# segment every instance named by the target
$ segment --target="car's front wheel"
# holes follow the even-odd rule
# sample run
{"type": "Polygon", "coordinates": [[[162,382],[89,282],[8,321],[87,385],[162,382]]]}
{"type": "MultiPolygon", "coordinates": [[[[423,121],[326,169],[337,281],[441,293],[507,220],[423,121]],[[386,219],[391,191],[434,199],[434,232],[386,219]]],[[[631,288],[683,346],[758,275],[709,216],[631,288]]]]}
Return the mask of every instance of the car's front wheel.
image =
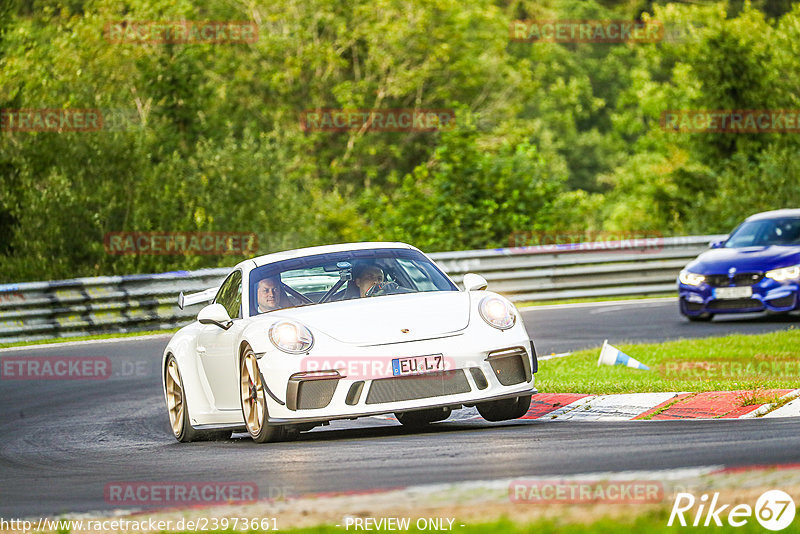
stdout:
{"type": "Polygon", "coordinates": [[[447,419],[451,414],[451,408],[437,408],[395,413],[396,418],[402,425],[412,427],[421,427],[431,423],[447,419]]]}
{"type": "Polygon", "coordinates": [[[531,395],[512,398],[475,404],[480,415],[488,421],[501,421],[520,418],[526,414],[530,406],[531,400],[531,395]]]}
{"type": "Polygon", "coordinates": [[[174,435],[179,442],[188,442],[204,440],[217,440],[226,439],[231,436],[231,431],[199,431],[192,427],[189,418],[187,399],[177,361],[171,354],[168,358],[165,371],[166,399],[170,423],[174,435]]]}
{"type": "Polygon", "coordinates": [[[692,322],[710,322],[713,318],[713,314],[708,313],[704,313],[699,315],[691,315],[683,314],[687,319],[692,322]]]}
{"type": "Polygon", "coordinates": [[[261,443],[295,439],[300,432],[294,427],[269,425],[264,381],[258,365],[256,357],[251,348],[247,347],[241,359],[240,370],[240,396],[243,416],[248,432],[254,441],[261,443]]]}

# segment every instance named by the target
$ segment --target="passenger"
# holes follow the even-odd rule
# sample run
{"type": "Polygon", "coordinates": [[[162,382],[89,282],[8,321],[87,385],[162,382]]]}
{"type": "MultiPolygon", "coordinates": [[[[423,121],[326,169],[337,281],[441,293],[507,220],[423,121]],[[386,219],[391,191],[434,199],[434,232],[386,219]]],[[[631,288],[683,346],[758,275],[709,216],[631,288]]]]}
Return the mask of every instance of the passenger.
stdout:
{"type": "Polygon", "coordinates": [[[383,282],[384,278],[384,274],[381,268],[373,264],[361,264],[355,266],[353,270],[353,280],[348,283],[348,287],[343,299],[348,299],[364,297],[369,289],[378,284],[383,282]]]}
{"type": "Polygon", "coordinates": [[[276,276],[259,280],[257,287],[257,305],[258,313],[261,313],[287,307],[292,305],[288,297],[283,288],[280,276],[276,276]]]}

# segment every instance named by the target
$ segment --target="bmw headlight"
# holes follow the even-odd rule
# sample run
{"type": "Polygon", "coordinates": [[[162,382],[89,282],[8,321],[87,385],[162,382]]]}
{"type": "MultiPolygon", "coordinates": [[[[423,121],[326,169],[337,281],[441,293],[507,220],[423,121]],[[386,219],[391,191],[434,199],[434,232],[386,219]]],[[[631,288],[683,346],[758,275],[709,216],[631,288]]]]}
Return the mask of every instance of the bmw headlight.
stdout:
{"type": "Polygon", "coordinates": [[[706,278],[704,275],[693,273],[689,271],[684,270],[680,272],[679,277],[680,282],[686,285],[697,286],[704,282],[706,278]]]}
{"type": "Polygon", "coordinates": [[[783,281],[796,279],[800,278],[800,265],[795,265],[793,266],[771,270],[765,273],[765,276],[772,279],[776,281],[783,281]]]}
{"type": "Polygon", "coordinates": [[[482,299],[479,304],[479,312],[484,321],[491,326],[501,330],[505,330],[513,327],[516,321],[516,314],[512,306],[505,301],[496,297],[489,296],[482,299]]]}
{"type": "Polygon", "coordinates": [[[305,326],[295,321],[286,320],[282,320],[273,324],[269,330],[269,337],[274,346],[283,351],[292,354],[299,354],[304,353],[310,350],[314,341],[311,331],[305,326]]]}

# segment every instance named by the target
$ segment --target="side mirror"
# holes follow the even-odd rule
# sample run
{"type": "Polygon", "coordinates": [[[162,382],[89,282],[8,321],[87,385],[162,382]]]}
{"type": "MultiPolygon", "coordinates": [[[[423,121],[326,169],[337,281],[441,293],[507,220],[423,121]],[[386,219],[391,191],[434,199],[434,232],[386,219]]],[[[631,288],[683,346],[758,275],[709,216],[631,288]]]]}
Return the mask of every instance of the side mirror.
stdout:
{"type": "Polygon", "coordinates": [[[463,282],[464,286],[467,291],[473,291],[484,290],[487,288],[488,284],[484,277],[477,274],[471,273],[466,273],[463,278],[463,282]]]}
{"type": "Polygon", "coordinates": [[[720,248],[725,244],[726,240],[727,239],[722,239],[724,240],[716,240],[709,243],[709,248],[714,249],[720,248]]]}
{"type": "Polygon", "coordinates": [[[229,329],[233,323],[226,310],[220,303],[215,303],[202,308],[196,317],[201,324],[213,324],[225,330],[229,329]]]}

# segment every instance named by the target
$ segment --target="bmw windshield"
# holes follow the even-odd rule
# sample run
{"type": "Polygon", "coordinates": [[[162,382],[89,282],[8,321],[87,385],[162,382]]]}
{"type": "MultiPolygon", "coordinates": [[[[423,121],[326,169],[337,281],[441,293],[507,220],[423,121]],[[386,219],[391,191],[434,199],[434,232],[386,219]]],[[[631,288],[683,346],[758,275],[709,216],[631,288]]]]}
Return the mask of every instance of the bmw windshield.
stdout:
{"type": "Polygon", "coordinates": [[[800,246],[800,218],[778,218],[749,221],[742,224],[734,231],[724,245],[725,248],[759,247],[776,246],[800,246]]]}
{"type": "Polygon", "coordinates": [[[250,274],[250,316],[291,307],[323,304],[329,302],[407,293],[439,291],[458,291],[457,287],[429,260],[418,251],[407,249],[367,249],[316,255],[277,262],[253,269],[250,274]]]}

